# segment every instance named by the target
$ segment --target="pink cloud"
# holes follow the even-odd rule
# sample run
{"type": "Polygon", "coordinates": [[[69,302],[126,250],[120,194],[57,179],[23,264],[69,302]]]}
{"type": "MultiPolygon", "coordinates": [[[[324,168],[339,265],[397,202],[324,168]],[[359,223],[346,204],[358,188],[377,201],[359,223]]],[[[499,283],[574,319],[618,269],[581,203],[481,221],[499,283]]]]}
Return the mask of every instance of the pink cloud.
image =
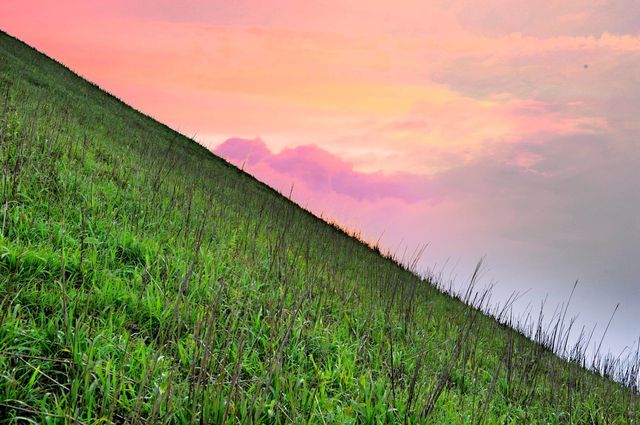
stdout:
{"type": "Polygon", "coordinates": [[[244,164],[255,165],[271,155],[271,153],[263,141],[258,138],[252,140],[239,138],[230,138],[223,143],[215,150],[216,154],[241,167],[244,164]]]}
{"type": "Polygon", "coordinates": [[[356,171],[352,164],[316,146],[308,145],[285,149],[277,153],[273,153],[260,138],[252,139],[230,138],[217,147],[214,152],[236,165],[246,169],[259,178],[283,192],[287,191],[291,183],[295,184],[297,190],[305,190],[317,195],[337,194],[359,201],[374,201],[387,198],[397,199],[409,203],[423,201],[436,202],[443,197],[429,177],[420,174],[402,173],[367,173],[356,171]]]}

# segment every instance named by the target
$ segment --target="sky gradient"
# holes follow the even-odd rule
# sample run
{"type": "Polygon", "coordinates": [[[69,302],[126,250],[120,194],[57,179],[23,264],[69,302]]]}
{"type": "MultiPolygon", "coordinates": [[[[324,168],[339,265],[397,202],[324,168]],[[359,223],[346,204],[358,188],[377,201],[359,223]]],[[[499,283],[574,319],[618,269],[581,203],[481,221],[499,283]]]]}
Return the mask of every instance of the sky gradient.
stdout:
{"type": "Polygon", "coordinates": [[[579,324],[598,324],[601,331],[618,301],[621,305],[604,345],[617,353],[640,336],[637,308],[640,303],[640,177],[640,3],[634,0],[536,1],[488,0],[480,4],[469,0],[437,1],[308,1],[304,2],[244,0],[229,2],[114,1],[106,2],[5,0],[0,5],[0,28],[43,51],[140,110],[191,137],[286,194],[294,182],[293,199],[312,210],[362,232],[364,236],[399,254],[429,241],[421,267],[444,268],[446,275],[465,285],[478,259],[485,256],[484,283],[496,282],[494,300],[503,299],[514,290],[527,293],[515,308],[522,310],[548,296],[552,306],[566,299],[576,278],[581,281],[569,312],[580,315],[579,324]]]}

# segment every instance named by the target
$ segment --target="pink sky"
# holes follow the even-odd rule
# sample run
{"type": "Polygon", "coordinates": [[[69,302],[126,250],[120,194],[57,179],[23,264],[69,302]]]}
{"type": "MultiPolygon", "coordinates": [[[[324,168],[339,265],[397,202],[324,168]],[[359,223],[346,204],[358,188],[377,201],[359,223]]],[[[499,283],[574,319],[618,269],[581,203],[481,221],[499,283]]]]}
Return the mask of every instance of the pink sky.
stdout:
{"type": "Polygon", "coordinates": [[[583,282],[573,309],[583,312],[584,323],[605,322],[617,301],[623,304],[609,342],[616,351],[637,337],[633,310],[640,300],[640,266],[635,258],[640,247],[639,194],[640,66],[640,3],[633,0],[537,1],[489,0],[481,3],[464,0],[445,2],[411,1],[276,1],[243,0],[228,2],[112,1],[108,2],[4,0],[0,5],[0,27],[60,61],[137,108],[197,140],[285,193],[295,180],[294,199],[319,214],[325,214],[375,240],[383,233],[382,245],[395,251],[430,242],[422,267],[446,265],[462,285],[477,258],[487,255],[486,281],[497,280],[496,301],[513,290],[529,290],[528,299],[536,302],[548,292],[551,299],[565,299],[576,277],[583,282]]]}

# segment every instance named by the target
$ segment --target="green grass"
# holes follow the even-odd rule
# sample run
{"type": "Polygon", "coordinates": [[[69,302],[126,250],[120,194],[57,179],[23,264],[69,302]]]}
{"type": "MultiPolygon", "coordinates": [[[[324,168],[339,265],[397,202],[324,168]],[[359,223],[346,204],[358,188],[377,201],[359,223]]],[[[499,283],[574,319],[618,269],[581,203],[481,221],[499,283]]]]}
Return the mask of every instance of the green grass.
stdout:
{"type": "Polygon", "coordinates": [[[589,365],[584,354],[585,339],[575,347],[561,348],[570,326],[563,320],[512,322],[503,315],[497,320],[480,312],[492,309],[472,283],[467,294],[446,295],[434,278],[423,278],[333,225],[325,223],[190,140],[138,112],[12,37],[0,34],[0,423],[319,423],[429,423],[572,424],[632,423],[638,419],[637,362],[623,363],[604,356],[589,365]],[[565,353],[574,363],[557,356],[552,351],[565,353]],[[595,366],[606,378],[585,368],[595,366]],[[504,323],[519,327],[518,333],[504,323]]]}

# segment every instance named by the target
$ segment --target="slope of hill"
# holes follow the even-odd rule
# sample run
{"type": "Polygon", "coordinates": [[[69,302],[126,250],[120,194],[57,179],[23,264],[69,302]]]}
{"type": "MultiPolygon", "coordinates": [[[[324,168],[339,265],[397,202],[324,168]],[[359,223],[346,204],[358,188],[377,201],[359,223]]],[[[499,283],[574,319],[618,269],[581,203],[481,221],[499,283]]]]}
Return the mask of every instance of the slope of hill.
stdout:
{"type": "Polygon", "coordinates": [[[487,308],[485,295],[472,286],[461,297],[472,308],[350,236],[320,220],[190,140],[128,106],[17,40],[0,32],[0,353],[0,423],[504,423],[630,423],[638,418],[637,367],[621,368],[617,362],[604,359],[599,368],[623,384],[584,370],[586,337],[575,347],[563,347],[570,325],[563,316],[546,328],[532,320],[530,331],[535,343],[479,311],[487,308]],[[567,353],[575,362],[560,359],[552,351],[567,353]]]}

